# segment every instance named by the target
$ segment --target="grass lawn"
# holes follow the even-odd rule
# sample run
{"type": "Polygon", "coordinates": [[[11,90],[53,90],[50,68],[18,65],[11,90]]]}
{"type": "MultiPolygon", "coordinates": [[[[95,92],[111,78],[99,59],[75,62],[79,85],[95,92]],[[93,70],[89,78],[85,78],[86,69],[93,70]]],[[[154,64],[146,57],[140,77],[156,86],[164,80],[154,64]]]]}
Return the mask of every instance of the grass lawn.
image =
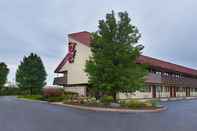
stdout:
{"type": "Polygon", "coordinates": [[[43,100],[43,97],[40,95],[21,95],[17,96],[17,98],[21,98],[33,100],[43,100]]]}

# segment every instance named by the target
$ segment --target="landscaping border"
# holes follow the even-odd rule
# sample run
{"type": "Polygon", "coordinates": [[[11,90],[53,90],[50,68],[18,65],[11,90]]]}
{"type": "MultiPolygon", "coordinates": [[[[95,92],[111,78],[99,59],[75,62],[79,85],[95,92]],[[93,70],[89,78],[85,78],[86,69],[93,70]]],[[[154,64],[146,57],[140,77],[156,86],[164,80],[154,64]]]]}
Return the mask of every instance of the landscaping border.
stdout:
{"type": "Polygon", "coordinates": [[[151,112],[149,113],[154,112],[161,112],[167,110],[167,106],[166,108],[165,106],[160,108],[154,109],[146,109],[148,110],[144,109],[126,109],[110,108],[94,107],[82,106],[78,105],[64,104],[61,102],[50,102],[37,100],[33,100],[22,98],[16,98],[19,100],[33,102],[45,103],[48,104],[61,106],[77,109],[90,111],[99,112],[112,112],[127,113],[146,113],[147,111],[147,113],[151,112]]]}
{"type": "Polygon", "coordinates": [[[144,113],[148,112],[146,113],[151,112],[159,112],[167,110],[167,107],[163,107],[156,109],[149,109],[145,110],[145,109],[142,110],[126,109],[110,108],[94,107],[82,106],[78,105],[64,104],[60,102],[52,102],[54,103],[50,103],[50,104],[63,106],[71,108],[79,109],[81,110],[85,110],[97,112],[112,112],[127,113],[144,113]]]}

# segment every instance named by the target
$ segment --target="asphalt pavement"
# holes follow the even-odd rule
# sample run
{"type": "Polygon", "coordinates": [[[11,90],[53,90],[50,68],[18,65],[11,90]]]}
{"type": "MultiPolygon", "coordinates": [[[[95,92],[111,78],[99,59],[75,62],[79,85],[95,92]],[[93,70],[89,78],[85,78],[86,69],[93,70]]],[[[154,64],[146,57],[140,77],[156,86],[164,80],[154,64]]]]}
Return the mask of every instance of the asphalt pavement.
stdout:
{"type": "Polygon", "coordinates": [[[19,100],[14,97],[0,97],[0,131],[197,131],[197,100],[178,101],[172,102],[167,102],[163,104],[168,107],[168,110],[162,112],[156,113],[124,113],[102,112],[97,112],[87,111],[69,108],[55,105],[51,105],[46,103],[34,102],[19,100]]]}

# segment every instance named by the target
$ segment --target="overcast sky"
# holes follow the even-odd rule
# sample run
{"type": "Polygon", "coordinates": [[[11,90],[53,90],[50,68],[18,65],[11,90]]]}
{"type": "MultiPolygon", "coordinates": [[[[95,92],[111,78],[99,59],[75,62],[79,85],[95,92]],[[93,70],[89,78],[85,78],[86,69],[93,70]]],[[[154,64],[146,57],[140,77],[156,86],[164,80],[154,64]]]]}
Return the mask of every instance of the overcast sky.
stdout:
{"type": "Polygon", "coordinates": [[[41,56],[46,67],[48,75],[48,85],[52,84],[53,77],[56,76],[53,72],[66,53],[67,41],[67,34],[73,32],[84,31],[84,30],[92,32],[98,29],[97,28],[98,20],[104,17],[106,13],[110,12],[112,9],[116,12],[121,11],[128,11],[133,23],[136,25],[142,34],[141,40],[143,45],[145,45],[144,54],[176,63],[195,68],[197,68],[197,9],[197,0],[0,0],[0,62],[3,61],[8,65],[10,69],[9,80],[15,80],[15,72],[17,67],[24,55],[29,55],[31,51],[41,56]]]}

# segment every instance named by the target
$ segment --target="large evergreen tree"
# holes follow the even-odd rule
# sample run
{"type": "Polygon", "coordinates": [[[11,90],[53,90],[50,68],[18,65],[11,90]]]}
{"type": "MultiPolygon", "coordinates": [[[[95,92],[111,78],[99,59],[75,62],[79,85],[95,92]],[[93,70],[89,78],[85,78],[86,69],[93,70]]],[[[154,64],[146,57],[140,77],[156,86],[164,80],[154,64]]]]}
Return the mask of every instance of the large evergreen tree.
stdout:
{"type": "Polygon", "coordinates": [[[18,87],[25,91],[26,91],[30,92],[30,94],[37,93],[37,91],[40,91],[42,87],[46,84],[46,78],[47,74],[46,73],[45,68],[41,59],[38,55],[31,53],[27,58],[26,55],[23,59],[23,60],[18,67],[16,74],[16,80],[18,87]]]}
{"type": "Polygon", "coordinates": [[[7,75],[8,77],[9,70],[6,64],[4,63],[0,63],[0,94],[1,92],[1,91],[5,84],[7,80],[7,75]]]}
{"type": "Polygon", "coordinates": [[[141,52],[141,46],[139,46],[138,41],[141,35],[136,27],[132,24],[127,12],[118,12],[118,18],[116,18],[113,11],[106,15],[106,20],[99,20],[99,28],[96,32],[92,33],[92,42],[91,47],[92,55],[88,61],[87,61],[85,70],[88,74],[89,78],[89,83],[94,90],[97,91],[107,93],[112,95],[116,102],[116,96],[117,92],[133,92],[143,87],[144,85],[144,76],[147,74],[146,67],[143,65],[136,64],[136,60],[139,56],[141,52]]]}

